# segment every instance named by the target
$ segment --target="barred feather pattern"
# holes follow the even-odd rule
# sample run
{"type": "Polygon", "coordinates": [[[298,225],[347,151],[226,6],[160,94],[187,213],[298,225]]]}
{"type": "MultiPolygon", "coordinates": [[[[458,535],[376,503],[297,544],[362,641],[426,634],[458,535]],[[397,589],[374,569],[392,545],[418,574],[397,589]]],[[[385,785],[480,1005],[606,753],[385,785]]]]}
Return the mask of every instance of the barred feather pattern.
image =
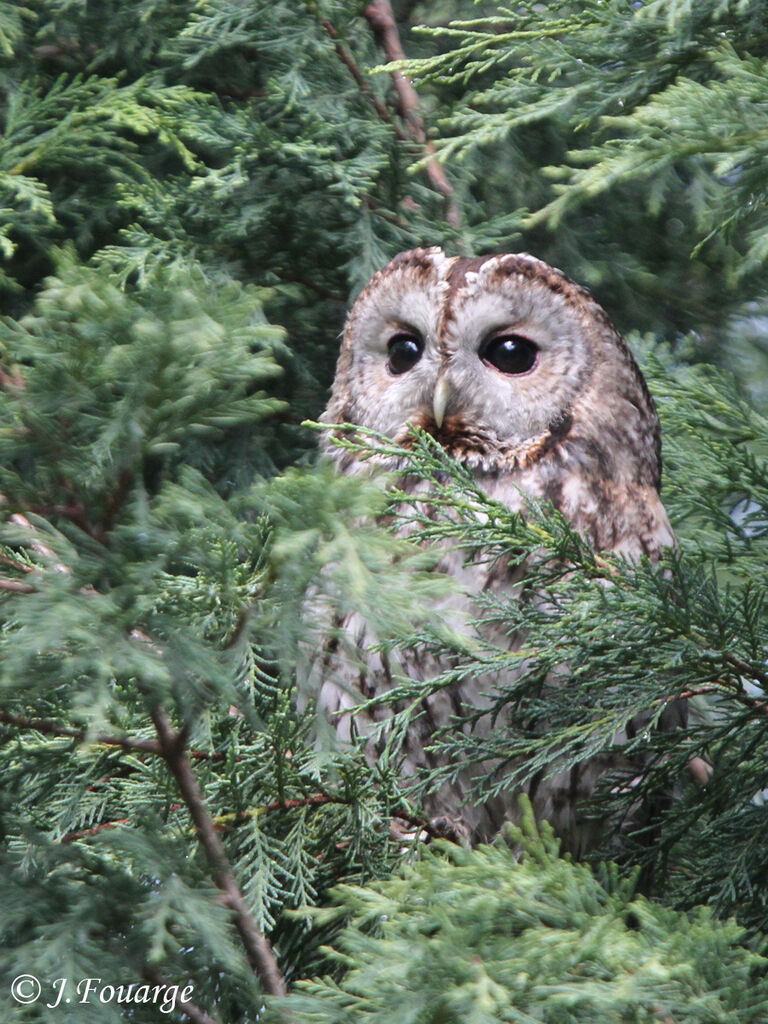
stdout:
{"type": "MultiPolygon", "coordinates": [[[[527,496],[551,501],[596,550],[655,559],[675,540],[660,498],[660,444],[658,419],[648,389],[623,339],[591,296],[556,270],[525,254],[470,259],[446,257],[438,248],[403,253],[374,277],[358,299],[349,317],[325,422],[358,424],[403,442],[412,423],[429,431],[448,453],[469,468],[485,494],[519,512],[527,496]],[[509,361],[495,366],[493,342],[534,353],[533,365],[509,372],[509,361]],[[392,347],[404,339],[411,365],[393,364],[392,347]]],[[[428,650],[400,649],[388,655],[372,650],[377,641],[376,625],[355,612],[346,617],[337,636],[314,661],[307,686],[344,741],[371,734],[399,705],[378,705],[350,714],[356,705],[389,692],[399,679],[429,681],[451,666],[428,650]]],[[[440,764],[430,746],[440,730],[471,728],[480,740],[501,724],[489,713],[478,717],[475,712],[492,706],[500,686],[511,681],[508,674],[472,674],[428,693],[403,738],[401,771],[414,779],[440,764]]],[[[582,818],[578,809],[606,772],[629,766],[621,750],[629,735],[620,733],[613,748],[570,769],[532,780],[525,787],[537,818],[549,820],[569,851],[580,857],[597,843],[601,823],[582,818]]],[[[473,842],[492,840],[506,820],[517,820],[519,791],[513,787],[480,805],[472,801],[473,782],[494,766],[457,766],[451,780],[425,798],[424,810],[445,831],[473,842]]],[[[525,578],[525,567],[466,563],[460,553],[447,549],[439,568],[456,579],[456,591],[433,610],[436,617],[461,630],[478,617],[478,595],[515,596],[525,578]]],[[[370,472],[370,463],[328,441],[326,451],[342,474],[370,472]]],[[[666,711],[661,728],[673,728],[685,719],[685,707],[676,704],[666,711]]],[[[486,639],[517,649],[524,638],[506,636],[500,626],[486,639]]],[[[644,727],[645,717],[630,722],[628,734],[644,727]]],[[[376,743],[369,742],[369,758],[377,757],[376,743]]],[[[418,494],[423,482],[408,483],[418,494]]]]}

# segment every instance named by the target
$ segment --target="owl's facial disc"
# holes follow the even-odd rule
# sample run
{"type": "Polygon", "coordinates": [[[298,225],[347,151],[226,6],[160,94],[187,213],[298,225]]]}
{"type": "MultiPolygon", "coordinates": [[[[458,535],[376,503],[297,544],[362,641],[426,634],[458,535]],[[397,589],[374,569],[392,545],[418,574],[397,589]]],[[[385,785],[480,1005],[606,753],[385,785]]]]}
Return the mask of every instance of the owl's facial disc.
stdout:
{"type": "Polygon", "coordinates": [[[602,468],[618,464],[627,478],[647,471],[658,476],[658,425],[649,395],[623,340],[594,300],[560,272],[524,253],[471,258],[450,257],[435,247],[400,254],[371,280],[356,302],[348,320],[331,401],[323,417],[324,421],[358,423],[397,440],[407,440],[410,423],[430,431],[450,454],[468,464],[493,469],[530,465],[545,456],[549,460],[557,445],[571,445],[579,460],[603,452],[602,468]]]}

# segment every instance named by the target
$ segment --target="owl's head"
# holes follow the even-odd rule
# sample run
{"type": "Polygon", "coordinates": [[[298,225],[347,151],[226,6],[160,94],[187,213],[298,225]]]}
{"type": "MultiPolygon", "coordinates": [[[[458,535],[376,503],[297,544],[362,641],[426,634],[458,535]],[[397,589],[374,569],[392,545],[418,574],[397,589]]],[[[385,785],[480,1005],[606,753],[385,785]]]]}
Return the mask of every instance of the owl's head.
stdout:
{"type": "Polygon", "coordinates": [[[330,403],[322,419],[328,423],[348,422],[365,426],[398,440],[406,439],[409,422],[430,431],[454,458],[487,472],[528,468],[540,460],[566,455],[572,466],[591,464],[607,477],[657,487],[660,473],[658,420],[647,387],[627,347],[601,307],[585,291],[555,269],[525,253],[471,258],[449,258],[438,247],[403,252],[376,274],[357,299],[347,322],[330,403]]]}

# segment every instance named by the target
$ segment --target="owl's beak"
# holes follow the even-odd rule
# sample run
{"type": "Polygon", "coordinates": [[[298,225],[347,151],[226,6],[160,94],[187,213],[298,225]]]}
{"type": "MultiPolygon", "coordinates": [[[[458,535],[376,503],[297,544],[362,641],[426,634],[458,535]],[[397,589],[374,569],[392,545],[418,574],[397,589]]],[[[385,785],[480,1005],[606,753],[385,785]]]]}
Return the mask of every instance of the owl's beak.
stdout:
{"type": "Polygon", "coordinates": [[[442,427],[446,409],[451,393],[451,387],[445,377],[439,377],[436,384],[433,396],[433,414],[435,422],[438,428],[442,427]]]}

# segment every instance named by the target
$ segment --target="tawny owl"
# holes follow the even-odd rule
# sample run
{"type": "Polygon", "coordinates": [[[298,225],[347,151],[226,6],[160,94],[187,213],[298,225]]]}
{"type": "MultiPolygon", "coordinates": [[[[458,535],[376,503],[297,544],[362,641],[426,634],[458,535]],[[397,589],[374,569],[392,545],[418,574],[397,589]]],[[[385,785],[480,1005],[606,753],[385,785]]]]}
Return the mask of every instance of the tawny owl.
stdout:
{"type": "MultiPolygon", "coordinates": [[[[402,441],[412,423],[429,431],[450,454],[470,469],[485,492],[514,510],[522,509],[523,494],[550,500],[596,550],[655,558],[675,541],[660,496],[660,426],[649,391],[625,343],[597,302],[560,272],[526,253],[451,259],[439,247],[403,252],[371,279],[349,315],[325,422],[362,425],[402,441]]],[[[376,638],[376,624],[351,614],[342,625],[348,641],[324,652],[316,694],[344,738],[349,736],[351,706],[392,687],[393,677],[431,678],[446,667],[420,650],[402,650],[390,656],[369,651],[376,638]]],[[[536,816],[550,821],[568,849],[578,855],[593,843],[596,826],[580,822],[575,804],[590,794],[607,765],[605,756],[528,787],[536,816]]],[[[427,752],[431,732],[487,705],[499,680],[490,674],[466,679],[428,697],[426,711],[412,726],[405,743],[403,773],[416,775],[435,761],[427,752]]],[[[491,839],[518,811],[517,794],[512,791],[477,807],[468,802],[469,777],[459,776],[426,800],[425,810],[478,841],[491,839]]],[[[457,576],[464,596],[453,598],[448,614],[469,619],[478,612],[472,597],[487,589],[514,592],[520,570],[489,570],[488,564],[464,565],[460,555],[447,550],[440,568],[457,576]]],[[[342,473],[355,473],[363,467],[355,455],[328,442],[325,449],[342,473]]],[[[365,734],[371,715],[356,716],[357,729],[365,734]]],[[[494,728],[488,715],[477,728],[494,728]]]]}

